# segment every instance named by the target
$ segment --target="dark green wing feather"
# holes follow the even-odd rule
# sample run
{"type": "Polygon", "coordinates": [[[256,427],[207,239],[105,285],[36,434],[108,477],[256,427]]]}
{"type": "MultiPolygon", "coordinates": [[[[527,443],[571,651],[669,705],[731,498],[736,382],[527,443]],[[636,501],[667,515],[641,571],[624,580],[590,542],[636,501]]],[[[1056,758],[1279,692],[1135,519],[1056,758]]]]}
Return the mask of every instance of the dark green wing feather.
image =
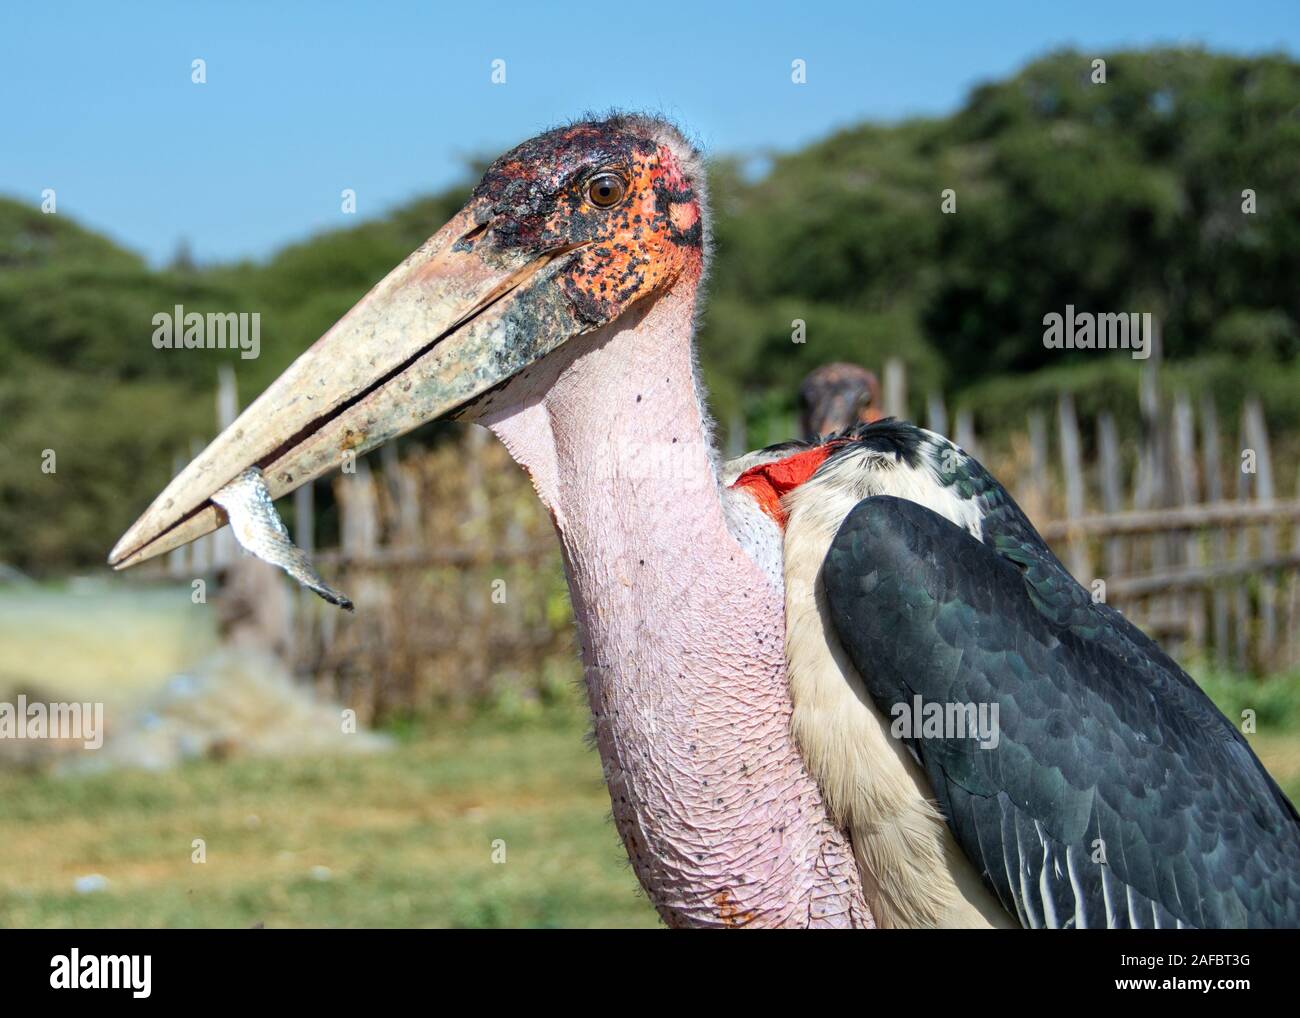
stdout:
{"type": "Polygon", "coordinates": [[[909,738],[960,845],[1009,911],[1031,926],[1300,926],[1300,820],[1243,738],[1184,671],[1118,612],[1097,603],[1064,569],[1004,490],[981,469],[960,479],[961,496],[978,499],[984,514],[984,543],[917,503],[886,496],[865,499],[844,520],[824,563],[823,578],[833,627],[883,714],[899,703],[982,704],[998,709],[998,742],[991,749],[970,738],[909,738]]]}

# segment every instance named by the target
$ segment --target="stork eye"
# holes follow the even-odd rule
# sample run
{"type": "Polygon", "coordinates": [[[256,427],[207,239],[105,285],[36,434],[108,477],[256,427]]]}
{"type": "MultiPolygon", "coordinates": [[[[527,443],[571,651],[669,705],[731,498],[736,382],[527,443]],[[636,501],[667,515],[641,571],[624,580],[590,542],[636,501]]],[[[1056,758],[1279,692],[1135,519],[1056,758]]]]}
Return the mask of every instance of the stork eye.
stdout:
{"type": "Polygon", "coordinates": [[[622,200],[626,192],[626,182],[617,174],[605,172],[596,175],[587,184],[587,196],[592,205],[602,209],[612,208],[622,200]]]}

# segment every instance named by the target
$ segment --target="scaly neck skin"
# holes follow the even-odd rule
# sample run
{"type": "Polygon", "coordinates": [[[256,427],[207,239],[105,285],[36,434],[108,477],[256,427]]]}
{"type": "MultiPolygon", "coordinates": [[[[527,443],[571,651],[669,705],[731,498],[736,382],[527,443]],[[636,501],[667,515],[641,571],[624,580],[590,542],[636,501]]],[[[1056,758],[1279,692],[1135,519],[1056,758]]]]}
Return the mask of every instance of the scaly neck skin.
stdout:
{"type": "Polygon", "coordinates": [[[529,472],[559,531],[581,642],[589,698],[616,823],[635,871],[666,923],[675,926],[871,925],[850,846],[828,818],[819,791],[804,767],[789,732],[791,708],[785,667],[783,601],[727,530],[694,381],[691,344],[695,280],[683,279],[668,294],[631,312],[600,333],[572,341],[501,393],[515,409],[481,417],[529,472]]]}

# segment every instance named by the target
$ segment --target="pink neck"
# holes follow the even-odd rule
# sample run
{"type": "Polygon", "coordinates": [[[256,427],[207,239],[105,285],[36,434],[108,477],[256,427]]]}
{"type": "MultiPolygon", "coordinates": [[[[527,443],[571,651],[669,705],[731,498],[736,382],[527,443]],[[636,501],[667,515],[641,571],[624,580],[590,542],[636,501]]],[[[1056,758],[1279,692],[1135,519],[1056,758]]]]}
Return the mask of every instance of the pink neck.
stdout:
{"type": "Polygon", "coordinates": [[[593,336],[572,341],[502,395],[519,409],[483,419],[528,470],[560,533],[580,638],[597,743],[611,795],[614,818],[638,877],[667,924],[677,926],[871,925],[851,851],[842,833],[829,821],[818,790],[802,764],[789,730],[791,707],[785,669],[783,600],[731,536],[726,525],[695,382],[691,343],[695,283],[685,279],[668,294],[593,336]]]}

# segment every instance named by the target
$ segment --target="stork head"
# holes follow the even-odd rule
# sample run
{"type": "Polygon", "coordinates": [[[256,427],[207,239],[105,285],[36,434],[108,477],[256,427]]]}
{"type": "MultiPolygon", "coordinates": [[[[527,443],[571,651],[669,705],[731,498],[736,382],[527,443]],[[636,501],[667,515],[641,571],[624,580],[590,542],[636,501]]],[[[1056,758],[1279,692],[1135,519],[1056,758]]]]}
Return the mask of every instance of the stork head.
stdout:
{"type": "Polygon", "coordinates": [[[340,465],[347,454],[359,455],[431,419],[453,415],[575,337],[600,329],[683,278],[695,285],[703,271],[708,236],[702,172],[697,153],[669,123],[648,116],[618,116],[579,123],[540,135],[498,158],[485,173],[465,207],[382,281],[300,357],[169,485],[112,550],[109,562],[120,569],[173,549],[223,525],[226,516],[210,497],[252,465],[260,468],[272,497],[279,497],[340,465]]]}
{"type": "Polygon", "coordinates": [[[604,121],[583,123],[543,134],[497,159],[480,182],[467,209],[486,246],[485,257],[538,259],[573,251],[558,277],[562,291],[582,320],[595,327],[611,322],[637,300],[671,283],[684,272],[701,271],[705,238],[698,158],[676,131],[660,121],[639,117],[619,117],[604,121]]]}
{"type": "Polygon", "coordinates": [[[800,387],[799,396],[802,429],[805,439],[812,440],[818,437],[841,432],[859,423],[868,423],[882,417],[876,406],[879,399],[879,384],[875,375],[861,366],[845,362],[835,362],[820,366],[807,375],[800,387]]]}

